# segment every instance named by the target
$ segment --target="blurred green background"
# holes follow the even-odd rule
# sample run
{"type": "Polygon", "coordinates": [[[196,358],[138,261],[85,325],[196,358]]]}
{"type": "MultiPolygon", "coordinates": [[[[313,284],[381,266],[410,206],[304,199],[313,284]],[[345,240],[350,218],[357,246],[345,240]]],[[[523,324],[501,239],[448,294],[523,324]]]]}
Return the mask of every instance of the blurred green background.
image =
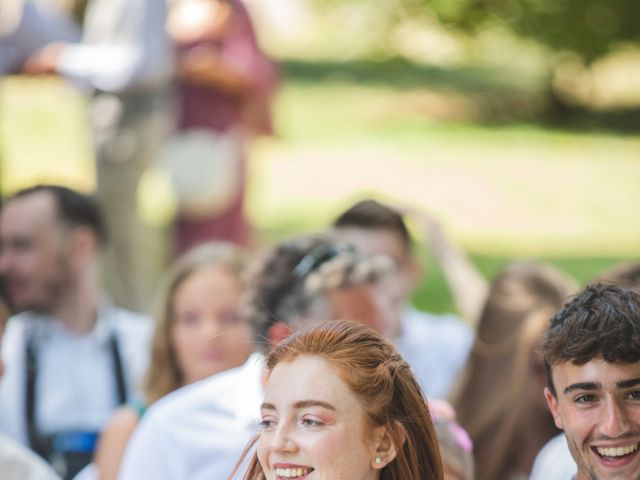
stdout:
{"type": "MultiPolygon", "coordinates": [[[[479,269],[489,277],[511,258],[538,258],[552,261],[583,282],[616,263],[640,257],[640,187],[640,53],[637,22],[640,2],[616,0],[605,5],[594,1],[541,2],[532,0],[486,1],[391,0],[382,2],[276,0],[269,2],[248,1],[263,44],[281,66],[283,82],[274,107],[278,135],[254,141],[250,154],[248,205],[260,247],[292,234],[324,228],[340,210],[368,195],[403,206],[418,207],[438,216],[450,238],[465,249],[479,269]]],[[[58,182],[90,192],[94,187],[92,159],[84,119],[84,97],[57,78],[33,79],[15,76],[4,79],[0,86],[0,129],[3,191],[7,193],[36,182],[58,182]]],[[[140,207],[152,235],[152,281],[164,267],[166,228],[176,205],[162,172],[150,171],[140,187],[140,207]]],[[[420,307],[436,311],[451,311],[452,303],[441,274],[430,257],[422,232],[412,226],[428,274],[415,300],[420,307]]]]}

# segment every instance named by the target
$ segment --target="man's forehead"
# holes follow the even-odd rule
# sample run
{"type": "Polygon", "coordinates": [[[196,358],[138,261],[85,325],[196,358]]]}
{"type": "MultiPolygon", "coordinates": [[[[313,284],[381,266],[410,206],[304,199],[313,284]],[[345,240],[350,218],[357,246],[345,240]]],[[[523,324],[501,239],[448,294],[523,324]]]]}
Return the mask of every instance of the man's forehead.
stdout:
{"type": "Polygon", "coordinates": [[[26,196],[12,199],[3,207],[0,219],[3,229],[7,229],[23,231],[30,231],[42,228],[48,228],[56,222],[57,215],[55,202],[51,194],[44,192],[37,192],[26,196]]]}
{"type": "Polygon", "coordinates": [[[353,245],[359,250],[366,254],[385,254],[390,256],[397,262],[403,261],[407,253],[402,239],[398,233],[389,229],[379,228],[366,228],[353,226],[341,227],[336,230],[339,237],[344,241],[353,245]]]}
{"type": "Polygon", "coordinates": [[[573,384],[584,383],[592,383],[598,388],[616,388],[619,382],[635,378],[640,378],[640,361],[626,364],[608,362],[602,358],[598,357],[580,365],[570,361],[558,363],[551,366],[554,383],[560,391],[573,384]]]}

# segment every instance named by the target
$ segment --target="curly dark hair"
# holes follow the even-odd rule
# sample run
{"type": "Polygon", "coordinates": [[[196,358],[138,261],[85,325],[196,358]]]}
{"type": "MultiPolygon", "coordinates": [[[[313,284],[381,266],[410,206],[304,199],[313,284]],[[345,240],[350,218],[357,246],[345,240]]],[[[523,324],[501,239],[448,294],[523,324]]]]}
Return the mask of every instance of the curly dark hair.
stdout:
{"type": "Polygon", "coordinates": [[[563,307],[551,320],[545,333],[542,348],[547,374],[547,382],[549,390],[556,395],[551,376],[551,365],[569,361],[577,365],[582,365],[597,357],[610,363],[619,364],[626,364],[640,361],[640,290],[634,287],[627,287],[604,283],[597,283],[588,286],[563,307]]]}
{"type": "Polygon", "coordinates": [[[274,323],[281,322],[290,325],[299,319],[315,315],[315,309],[319,308],[327,292],[352,286],[376,281],[388,273],[394,266],[386,256],[363,256],[352,247],[335,240],[332,236],[325,234],[313,235],[301,235],[283,242],[268,252],[262,260],[256,262],[249,273],[248,290],[244,307],[244,314],[252,326],[256,343],[264,348],[268,347],[267,336],[269,329],[274,323]]]}

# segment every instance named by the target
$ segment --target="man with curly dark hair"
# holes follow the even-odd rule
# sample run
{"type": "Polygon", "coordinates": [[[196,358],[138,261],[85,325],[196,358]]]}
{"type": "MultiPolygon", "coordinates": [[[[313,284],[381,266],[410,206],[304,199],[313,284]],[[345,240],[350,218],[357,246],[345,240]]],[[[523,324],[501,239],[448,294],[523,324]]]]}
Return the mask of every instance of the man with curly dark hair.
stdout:
{"type": "Polygon", "coordinates": [[[551,320],[544,337],[543,352],[548,381],[545,396],[557,426],[563,430],[573,458],[578,466],[575,480],[640,479],[640,291],[634,288],[601,283],[588,286],[576,296],[551,320]]]}

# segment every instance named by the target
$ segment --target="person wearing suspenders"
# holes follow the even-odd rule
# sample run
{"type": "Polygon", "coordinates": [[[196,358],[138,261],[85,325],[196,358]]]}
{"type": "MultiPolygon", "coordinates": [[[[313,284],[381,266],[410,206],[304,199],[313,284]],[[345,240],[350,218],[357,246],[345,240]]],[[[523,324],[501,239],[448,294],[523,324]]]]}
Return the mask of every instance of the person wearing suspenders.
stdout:
{"type": "Polygon", "coordinates": [[[97,208],[89,198],[64,187],[45,185],[24,189],[8,199],[0,213],[0,277],[9,302],[18,314],[9,321],[2,353],[6,369],[5,379],[0,386],[0,432],[28,446],[50,463],[62,478],[69,479],[90,462],[100,431],[115,408],[136,396],[135,389],[146,367],[152,322],[147,317],[116,308],[102,299],[98,256],[105,237],[97,208]]]}

